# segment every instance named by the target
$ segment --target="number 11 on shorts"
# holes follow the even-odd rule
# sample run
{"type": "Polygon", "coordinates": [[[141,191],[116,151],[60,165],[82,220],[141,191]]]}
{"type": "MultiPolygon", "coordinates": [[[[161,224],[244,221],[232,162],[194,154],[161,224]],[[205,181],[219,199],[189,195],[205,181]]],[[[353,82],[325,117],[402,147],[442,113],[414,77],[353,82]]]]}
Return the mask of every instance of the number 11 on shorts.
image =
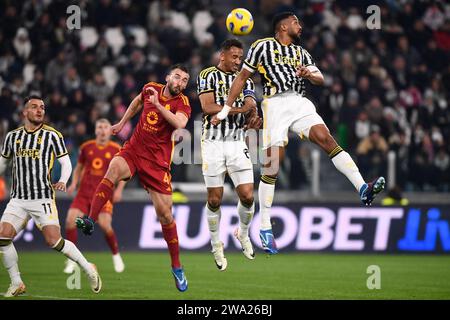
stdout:
{"type": "Polygon", "coordinates": [[[51,204],[49,203],[44,203],[40,204],[42,205],[44,209],[44,213],[47,214],[51,214],[52,212],[51,208],[51,204]]]}

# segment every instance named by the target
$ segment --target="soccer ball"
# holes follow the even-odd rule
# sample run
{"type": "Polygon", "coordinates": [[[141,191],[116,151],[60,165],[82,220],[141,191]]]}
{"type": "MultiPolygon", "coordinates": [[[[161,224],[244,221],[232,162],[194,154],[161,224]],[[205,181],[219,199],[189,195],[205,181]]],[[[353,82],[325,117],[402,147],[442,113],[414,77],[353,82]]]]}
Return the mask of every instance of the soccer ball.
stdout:
{"type": "Polygon", "coordinates": [[[226,20],[226,24],[227,30],[231,33],[235,35],[246,35],[250,33],[253,27],[254,23],[252,15],[247,9],[241,8],[234,8],[228,15],[226,20]]]}

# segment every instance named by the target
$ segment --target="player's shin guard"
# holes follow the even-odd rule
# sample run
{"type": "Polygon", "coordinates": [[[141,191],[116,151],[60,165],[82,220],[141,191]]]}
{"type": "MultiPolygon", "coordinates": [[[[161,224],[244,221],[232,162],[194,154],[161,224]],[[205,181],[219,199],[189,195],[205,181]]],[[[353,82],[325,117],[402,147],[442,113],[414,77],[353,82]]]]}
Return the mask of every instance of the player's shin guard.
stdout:
{"type": "Polygon", "coordinates": [[[72,243],[77,244],[78,232],[77,228],[73,228],[67,229],[67,227],[65,231],[66,233],[66,238],[72,242],[72,243]]]}
{"type": "Polygon", "coordinates": [[[67,257],[76,262],[83,270],[85,272],[90,276],[95,271],[90,263],[86,259],[78,249],[71,241],[61,238],[52,248],[57,251],[63,253],[67,257]]]}
{"type": "Polygon", "coordinates": [[[109,246],[113,255],[117,254],[119,251],[118,243],[116,235],[114,231],[115,230],[111,230],[107,232],[105,232],[105,239],[109,246]]]}
{"type": "Polygon", "coordinates": [[[161,224],[164,238],[167,243],[169,251],[171,258],[171,262],[172,268],[181,268],[181,264],[179,258],[179,245],[176,224],[174,219],[171,223],[167,224],[161,224]]]}
{"type": "Polygon", "coordinates": [[[206,212],[209,230],[211,238],[211,245],[213,246],[219,243],[220,242],[219,233],[219,228],[221,213],[220,206],[216,208],[211,207],[209,203],[207,203],[206,206],[206,212]]]}
{"type": "Polygon", "coordinates": [[[101,210],[108,201],[112,200],[113,194],[114,183],[107,178],[103,178],[100,184],[98,185],[93,197],[90,211],[89,216],[91,218],[95,221],[97,221],[101,210]]]}
{"type": "Polygon", "coordinates": [[[272,206],[275,189],[276,177],[272,177],[264,175],[262,175],[258,190],[258,194],[260,207],[261,221],[261,225],[260,230],[268,230],[272,228],[270,220],[270,211],[272,206]]]}
{"type": "Polygon", "coordinates": [[[253,201],[250,206],[248,206],[244,205],[241,201],[239,201],[237,207],[238,212],[240,220],[239,225],[239,232],[238,236],[242,239],[248,237],[248,233],[249,227],[253,217],[255,206],[253,201]]]}
{"type": "Polygon", "coordinates": [[[353,160],[350,155],[346,152],[338,145],[333,151],[329,153],[329,157],[337,169],[339,171],[347,177],[354,186],[359,193],[361,187],[365,182],[360,173],[358,168],[353,160]]]}
{"type": "Polygon", "coordinates": [[[7,270],[9,275],[11,279],[11,283],[14,285],[18,285],[22,283],[18,266],[18,257],[17,252],[13,244],[12,239],[0,239],[0,256],[2,256],[2,260],[3,264],[7,270]]]}

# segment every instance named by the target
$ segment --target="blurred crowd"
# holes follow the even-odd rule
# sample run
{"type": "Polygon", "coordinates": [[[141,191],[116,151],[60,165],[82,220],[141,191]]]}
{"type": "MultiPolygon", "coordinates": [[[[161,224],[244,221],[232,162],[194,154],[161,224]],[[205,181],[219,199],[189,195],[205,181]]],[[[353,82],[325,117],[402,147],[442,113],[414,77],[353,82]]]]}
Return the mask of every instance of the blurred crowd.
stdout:
{"type": "MultiPolygon", "coordinates": [[[[108,117],[113,123],[120,119],[131,101],[148,81],[163,82],[169,65],[180,62],[187,65],[191,73],[191,79],[186,93],[192,102],[192,120],[201,119],[201,110],[195,87],[195,79],[200,70],[217,62],[219,44],[230,36],[225,29],[226,14],[232,7],[247,7],[254,15],[255,26],[251,35],[241,38],[247,47],[257,38],[271,36],[270,21],[275,13],[289,10],[296,13],[304,25],[301,44],[311,53],[326,79],[325,87],[308,86],[310,97],[339,143],[353,155],[366,178],[386,173],[388,151],[396,152],[397,183],[404,190],[450,191],[450,122],[449,95],[450,6],[443,1],[380,1],[268,0],[253,1],[135,0],[66,1],[54,0],[0,1],[0,142],[6,133],[21,123],[20,113],[24,98],[32,93],[44,96],[47,107],[47,121],[63,133],[75,164],[79,145],[94,135],[94,123],[100,117],[108,117]],[[80,7],[81,30],[70,30],[67,26],[67,7],[73,3],[80,7]],[[372,4],[379,4],[381,29],[368,29],[366,8],[372,4]]],[[[309,145],[292,139],[287,151],[286,180],[280,186],[292,189],[309,186],[311,165],[309,145]]],[[[201,175],[192,174],[190,166],[174,166],[174,181],[201,180],[201,175]]],[[[122,143],[129,137],[137,120],[136,116],[116,138],[122,143]]],[[[262,98],[260,80],[256,76],[258,98],[262,98]]],[[[193,130],[193,122],[189,121],[188,130],[193,130]]]]}

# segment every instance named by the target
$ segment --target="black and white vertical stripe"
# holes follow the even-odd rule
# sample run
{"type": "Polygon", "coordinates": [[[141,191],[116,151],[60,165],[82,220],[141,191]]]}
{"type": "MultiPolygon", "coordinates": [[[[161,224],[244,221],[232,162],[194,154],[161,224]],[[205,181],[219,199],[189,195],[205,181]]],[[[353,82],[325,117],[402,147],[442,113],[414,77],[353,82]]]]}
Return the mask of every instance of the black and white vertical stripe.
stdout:
{"type": "MultiPolygon", "coordinates": [[[[209,92],[213,92],[214,96],[214,100],[216,104],[223,106],[227,99],[231,85],[238,73],[225,72],[215,67],[211,67],[205,69],[200,72],[197,78],[197,90],[199,95],[209,92]]],[[[211,125],[212,115],[203,114],[202,134],[203,140],[230,139],[240,141],[244,140],[245,134],[243,129],[245,122],[245,115],[241,113],[233,115],[230,115],[218,125],[211,125]]],[[[236,100],[235,107],[239,108],[243,107],[245,98],[248,97],[255,99],[255,86],[252,80],[248,79],[241,95],[236,100]]]]}
{"type": "Polygon", "coordinates": [[[68,154],[62,134],[49,126],[43,125],[41,128],[33,132],[27,132],[24,127],[8,132],[3,145],[2,152],[2,156],[12,160],[12,169],[11,198],[23,199],[24,200],[47,199],[54,198],[54,192],[51,180],[51,172],[55,158],[61,157],[68,154]]]}
{"type": "Polygon", "coordinates": [[[298,45],[293,44],[287,45],[283,45],[274,38],[264,38],[254,42],[248,52],[247,57],[244,62],[244,67],[252,72],[256,71],[260,72],[263,85],[263,96],[268,97],[290,90],[297,92],[305,96],[305,83],[304,79],[296,76],[296,68],[301,65],[306,66],[316,65],[311,56],[305,49],[298,45]]]}

